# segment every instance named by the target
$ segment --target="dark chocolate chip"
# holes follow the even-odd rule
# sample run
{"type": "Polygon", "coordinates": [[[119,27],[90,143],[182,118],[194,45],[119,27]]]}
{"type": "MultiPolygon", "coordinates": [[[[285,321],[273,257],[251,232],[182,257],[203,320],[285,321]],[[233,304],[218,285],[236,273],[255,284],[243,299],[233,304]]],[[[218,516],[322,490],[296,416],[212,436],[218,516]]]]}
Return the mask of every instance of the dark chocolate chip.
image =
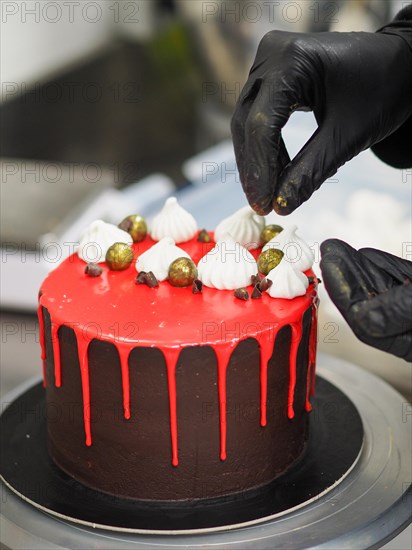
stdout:
{"type": "Polygon", "coordinates": [[[248,292],[246,288],[242,287],[243,288],[239,288],[234,291],[234,296],[239,299],[242,300],[246,301],[249,300],[249,296],[248,292]]]}
{"type": "Polygon", "coordinates": [[[118,225],[119,228],[127,232],[129,232],[133,225],[133,221],[129,218],[131,217],[127,217],[120,223],[118,225]]]}
{"type": "Polygon", "coordinates": [[[252,292],[251,297],[253,299],[259,299],[262,297],[262,293],[259,287],[259,284],[256,284],[252,292]]]}
{"type": "Polygon", "coordinates": [[[207,243],[211,242],[211,237],[209,233],[204,229],[202,229],[199,233],[197,239],[198,242],[207,243]]]}
{"type": "Polygon", "coordinates": [[[262,278],[260,274],[258,272],[256,275],[252,275],[251,278],[251,283],[254,287],[255,286],[261,282],[262,278]]]}
{"type": "Polygon", "coordinates": [[[159,284],[153,272],[149,271],[150,272],[141,271],[137,276],[135,282],[137,284],[145,284],[151,288],[157,287],[160,285],[159,284]]]}
{"type": "Polygon", "coordinates": [[[267,290],[272,286],[272,282],[270,279],[264,278],[259,284],[259,289],[262,293],[267,290]]]}
{"type": "Polygon", "coordinates": [[[155,276],[152,271],[150,271],[146,273],[147,285],[151,288],[153,288],[159,286],[159,284],[156,277],[155,276]]]}
{"type": "Polygon", "coordinates": [[[192,292],[193,294],[197,294],[202,292],[203,284],[199,279],[195,279],[192,284],[192,292]]]}
{"type": "Polygon", "coordinates": [[[321,280],[316,277],[312,276],[307,276],[309,283],[310,284],[319,283],[317,284],[321,283],[321,280]]]}
{"type": "Polygon", "coordinates": [[[100,266],[95,263],[91,262],[86,265],[84,272],[91,277],[97,277],[101,275],[103,270],[100,266]]]}

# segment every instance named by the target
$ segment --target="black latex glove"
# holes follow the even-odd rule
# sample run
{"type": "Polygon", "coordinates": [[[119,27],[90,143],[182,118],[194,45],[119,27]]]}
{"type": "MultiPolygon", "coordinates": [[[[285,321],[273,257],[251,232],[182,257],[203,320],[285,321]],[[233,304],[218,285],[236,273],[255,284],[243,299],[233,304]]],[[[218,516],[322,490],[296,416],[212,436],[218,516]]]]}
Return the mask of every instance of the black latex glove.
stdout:
{"type": "Polygon", "coordinates": [[[367,344],[410,361],[412,360],[412,263],[387,253],[375,249],[367,248],[357,251],[344,242],[336,239],[330,239],[321,244],[322,258],[320,264],[325,286],[330,296],[358,338],[367,344]]]}
{"type": "MultiPolygon", "coordinates": [[[[411,26],[403,30],[401,20],[376,33],[317,33],[307,34],[272,31],[265,35],[261,42],[248,80],[241,94],[232,119],[232,135],[241,181],[249,202],[258,214],[267,214],[274,208],[278,214],[288,214],[309,198],[315,190],[341,166],[360,152],[377,143],[393,133],[406,122],[412,122],[412,9],[406,8],[411,26]],[[294,110],[313,110],[319,128],[291,162],[280,133],[294,110]]],[[[408,152],[412,149],[408,141],[408,152]]]]}

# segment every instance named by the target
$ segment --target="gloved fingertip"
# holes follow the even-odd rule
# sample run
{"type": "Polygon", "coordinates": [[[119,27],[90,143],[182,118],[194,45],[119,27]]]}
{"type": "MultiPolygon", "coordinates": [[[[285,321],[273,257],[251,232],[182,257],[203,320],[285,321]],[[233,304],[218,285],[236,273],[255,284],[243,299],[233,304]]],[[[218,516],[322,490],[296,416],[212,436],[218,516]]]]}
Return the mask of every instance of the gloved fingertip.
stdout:
{"type": "Polygon", "coordinates": [[[275,199],[276,207],[283,215],[291,213],[310,198],[316,188],[312,179],[309,175],[302,173],[302,168],[301,163],[298,165],[294,159],[291,163],[287,164],[279,175],[275,199]]]}
{"type": "Polygon", "coordinates": [[[320,244],[321,260],[321,266],[342,259],[346,261],[354,260],[355,256],[357,255],[357,251],[347,243],[339,239],[334,238],[332,239],[328,239],[320,244]]]}
{"type": "Polygon", "coordinates": [[[332,260],[342,258],[347,259],[354,259],[357,254],[357,250],[344,241],[340,239],[328,239],[322,243],[321,242],[320,248],[321,256],[323,260],[334,261],[332,260]]]}
{"type": "Polygon", "coordinates": [[[262,162],[253,158],[244,165],[244,169],[242,182],[242,186],[250,205],[255,212],[260,215],[268,215],[272,210],[272,202],[273,192],[271,187],[268,183],[269,179],[269,175],[262,162]]]}
{"type": "Polygon", "coordinates": [[[296,208],[293,204],[290,204],[287,198],[282,195],[277,195],[279,196],[276,196],[273,202],[273,210],[279,215],[284,216],[288,215],[293,212],[296,208]]]}
{"type": "Polygon", "coordinates": [[[278,184],[273,202],[273,207],[276,212],[281,215],[287,215],[291,213],[299,207],[303,201],[301,201],[299,191],[299,186],[295,184],[291,181],[284,182],[283,172],[279,178],[278,184]]]}
{"type": "Polygon", "coordinates": [[[328,239],[321,243],[320,248],[321,254],[322,256],[331,255],[335,255],[344,242],[339,239],[328,239]]]}
{"type": "Polygon", "coordinates": [[[269,214],[272,210],[271,205],[266,206],[259,203],[251,202],[249,202],[249,203],[251,207],[255,212],[257,214],[261,216],[264,216],[269,214]]]}

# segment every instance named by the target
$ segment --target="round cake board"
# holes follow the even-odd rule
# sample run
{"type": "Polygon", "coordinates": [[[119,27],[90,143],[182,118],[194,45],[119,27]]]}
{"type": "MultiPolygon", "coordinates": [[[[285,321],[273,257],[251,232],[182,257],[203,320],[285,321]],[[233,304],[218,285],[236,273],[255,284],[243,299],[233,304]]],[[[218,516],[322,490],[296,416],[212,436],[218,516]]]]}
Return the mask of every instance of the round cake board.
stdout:
{"type": "Polygon", "coordinates": [[[119,498],[89,489],[68,476],[57,467],[47,455],[46,422],[47,414],[44,389],[40,383],[24,392],[7,407],[1,418],[2,439],[1,444],[1,476],[6,485],[16,494],[37,508],[59,518],[87,526],[116,531],[159,534],[205,532],[211,530],[241,527],[281,516],[308,505],[336,487],[354,467],[361,453],[364,434],[361,418],[356,408],[347,396],[333,384],[318,376],[313,408],[310,418],[310,437],[304,457],[286,473],[267,486],[235,496],[203,501],[179,502],[163,502],[135,501],[119,498]]]}

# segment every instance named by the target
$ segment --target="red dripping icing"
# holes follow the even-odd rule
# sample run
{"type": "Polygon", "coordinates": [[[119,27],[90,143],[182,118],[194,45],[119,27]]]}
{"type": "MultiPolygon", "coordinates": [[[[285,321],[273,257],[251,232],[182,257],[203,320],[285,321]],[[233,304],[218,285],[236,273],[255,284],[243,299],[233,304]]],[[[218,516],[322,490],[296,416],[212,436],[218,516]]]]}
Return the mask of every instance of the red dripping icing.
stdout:
{"type": "Polygon", "coordinates": [[[288,403],[288,418],[291,419],[294,417],[294,397],[296,382],[296,371],[297,357],[298,349],[302,335],[302,327],[301,323],[296,323],[291,325],[292,332],[291,337],[291,344],[289,362],[290,377],[289,380],[288,403]]]}
{"type": "Polygon", "coordinates": [[[177,406],[176,383],[176,379],[175,375],[177,362],[180,352],[180,348],[161,348],[166,361],[168,384],[169,400],[170,422],[170,428],[172,452],[172,466],[178,466],[178,439],[177,416],[177,406]]]}
{"type": "Polygon", "coordinates": [[[316,372],[316,359],[317,337],[317,305],[315,301],[312,307],[312,311],[311,328],[309,342],[309,351],[308,364],[307,379],[306,394],[305,407],[306,411],[311,412],[312,408],[309,397],[314,395],[316,372]]]}
{"type": "Polygon", "coordinates": [[[227,433],[227,420],[226,416],[227,404],[226,378],[227,370],[231,354],[235,346],[236,342],[230,342],[225,345],[217,346],[213,348],[215,352],[217,360],[218,384],[219,413],[220,423],[220,458],[223,462],[227,457],[226,441],[227,433]]]}
{"type": "Polygon", "coordinates": [[[54,361],[55,383],[56,387],[61,387],[61,374],[60,351],[60,345],[58,333],[60,326],[52,321],[51,328],[51,334],[53,349],[54,361]]]}
{"type": "Polygon", "coordinates": [[[81,381],[82,385],[83,405],[84,426],[85,432],[85,442],[87,446],[91,446],[92,442],[90,421],[91,421],[90,395],[89,378],[88,355],[88,348],[90,341],[85,335],[75,330],[78,350],[78,355],[80,367],[81,381]]]}
{"type": "Polygon", "coordinates": [[[116,345],[119,356],[121,369],[122,383],[123,402],[124,416],[125,419],[130,419],[131,416],[130,411],[130,383],[129,368],[128,361],[131,350],[130,346],[116,345]]]}
{"type": "Polygon", "coordinates": [[[45,339],[45,335],[44,330],[45,332],[44,324],[43,309],[41,305],[39,304],[37,312],[38,316],[39,326],[39,338],[41,349],[41,355],[43,375],[43,387],[46,387],[46,362],[45,364],[46,356],[45,339]]]}
{"type": "Polygon", "coordinates": [[[316,362],[317,340],[318,337],[317,332],[318,327],[317,314],[317,310],[319,303],[319,299],[315,296],[312,308],[312,316],[311,331],[309,343],[309,348],[310,352],[309,361],[312,371],[312,377],[310,395],[313,396],[315,392],[316,370],[316,362]]]}
{"type": "Polygon", "coordinates": [[[308,365],[306,381],[306,386],[305,405],[305,409],[308,413],[312,411],[312,406],[309,399],[310,394],[311,390],[312,380],[312,365],[309,363],[308,365]]]}
{"type": "Polygon", "coordinates": [[[269,330],[262,334],[259,339],[260,351],[260,410],[261,414],[260,419],[260,423],[263,428],[267,423],[267,375],[268,363],[273,353],[275,338],[276,340],[277,329],[275,330],[269,330]]]}

